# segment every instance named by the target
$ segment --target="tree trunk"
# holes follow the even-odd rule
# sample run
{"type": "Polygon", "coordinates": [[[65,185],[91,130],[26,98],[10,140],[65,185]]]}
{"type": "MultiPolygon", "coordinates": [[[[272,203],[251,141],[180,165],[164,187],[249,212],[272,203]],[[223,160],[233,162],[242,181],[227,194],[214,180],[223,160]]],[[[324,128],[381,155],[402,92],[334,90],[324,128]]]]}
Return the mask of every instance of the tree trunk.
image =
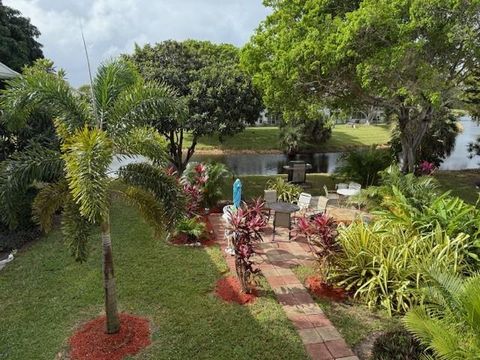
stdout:
{"type": "Polygon", "coordinates": [[[105,296],[106,327],[107,334],[113,334],[118,332],[120,328],[120,324],[118,315],[116,290],[114,273],[112,249],[110,228],[109,215],[107,214],[100,225],[101,229],[101,233],[103,253],[103,276],[105,296]]]}

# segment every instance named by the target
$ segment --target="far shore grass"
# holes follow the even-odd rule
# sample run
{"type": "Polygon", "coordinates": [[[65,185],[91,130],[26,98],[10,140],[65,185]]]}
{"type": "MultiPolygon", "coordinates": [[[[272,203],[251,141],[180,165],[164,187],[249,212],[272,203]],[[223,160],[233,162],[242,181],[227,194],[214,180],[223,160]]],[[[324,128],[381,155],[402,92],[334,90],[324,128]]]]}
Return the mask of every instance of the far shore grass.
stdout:
{"type": "MultiPolygon", "coordinates": [[[[197,145],[196,150],[203,152],[213,152],[217,151],[228,152],[280,152],[283,150],[279,143],[279,127],[248,127],[242,132],[234,136],[226,138],[223,142],[219,141],[218,136],[202,137],[197,145]]],[[[373,145],[385,145],[390,139],[391,133],[391,129],[389,125],[358,125],[354,128],[348,125],[336,125],[332,132],[332,136],[326,143],[318,144],[308,144],[303,147],[302,151],[313,152],[337,152],[356,147],[367,147],[373,145]]],[[[188,133],[185,146],[190,144],[191,137],[188,133]]]]}

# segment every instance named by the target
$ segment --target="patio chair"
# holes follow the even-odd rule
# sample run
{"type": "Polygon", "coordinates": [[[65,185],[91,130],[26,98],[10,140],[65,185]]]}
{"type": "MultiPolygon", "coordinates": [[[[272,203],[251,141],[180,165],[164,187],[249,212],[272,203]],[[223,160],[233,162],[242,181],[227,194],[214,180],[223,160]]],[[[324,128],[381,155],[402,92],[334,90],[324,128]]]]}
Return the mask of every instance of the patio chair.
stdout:
{"type": "Polygon", "coordinates": [[[297,200],[296,204],[300,209],[293,216],[296,223],[296,218],[299,216],[296,214],[300,213],[303,215],[305,215],[307,211],[310,206],[312,195],[307,193],[301,193],[298,200],[297,200]]]}
{"type": "Polygon", "coordinates": [[[340,197],[336,192],[335,190],[328,190],[327,186],[325,184],[323,187],[325,194],[326,197],[330,200],[338,201],[338,200],[340,197]]]}
{"type": "Polygon", "coordinates": [[[291,218],[290,214],[286,213],[281,213],[277,212],[274,217],[273,226],[273,231],[272,242],[273,240],[274,242],[275,238],[276,227],[281,227],[288,228],[288,239],[290,242],[291,238],[291,218]]]}
{"type": "Polygon", "coordinates": [[[314,216],[320,214],[322,214],[327,212],[327,206],[330,199],[324,196],[319,196],[314,199],[312,206],[312,215],[314,216]]]}
{"type": "Polygon", "coordinates": [[[291,182],[294,183],[305,183],[306,181],[306,164],[304,163],[294,163],[292,169],[292,178],[291,182]]]}
{"type": "Polygon", "coordinates": [[[268,211],[268,220],[266,221],[269,221],[271,214],[271,210],[269,206],[269,204],[277,202],[277,191],[275,190],[264,190],[264,193],[265,209],[269,210],[268,211]]]}

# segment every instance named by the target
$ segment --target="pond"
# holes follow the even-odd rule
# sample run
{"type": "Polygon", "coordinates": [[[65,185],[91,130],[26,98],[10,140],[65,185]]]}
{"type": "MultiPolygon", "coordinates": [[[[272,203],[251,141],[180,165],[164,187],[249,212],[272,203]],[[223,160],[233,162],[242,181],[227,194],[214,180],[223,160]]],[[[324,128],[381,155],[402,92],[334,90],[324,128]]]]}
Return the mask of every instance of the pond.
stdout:
{"type": "MultiPolygon", "coordinates": [[[[287,172],[282,167],[289,162],[285,154],[228,154],[226,155],[194,155],[192,161],[203,161],[212,160],[226,164],[236,175],[273,175],[287,172]]],[[[458,170],[479,168],[480,157],[469,158],[467,148],[469,143],[475,141],[480,134],[480,126],[468,117],[462,117],[460,120],[464,130],[457,136],[454,149],[449,157],[445,160],[441,166],[441,170],[458,170]]],[[[300,154],[296,156],[296,160],[303,160],[312,165],[312,170],[309,172],[320,173],[330,173],[334,172],[340,161],[341,153],[337,152],[329,153],[300,154]]]]}
{"type": "MultiPolygon", "coordinates": [[[[282,167],[288,163],[287,157],[283,154],[238,154],[212,155],[195,154],[191,161],[216,161],[226,164],[236,175],[273,175],[287,172],[282,167]]],[[[443,163],[440,168],[442,170],[459,170],[480,168],[480,157],[469,158],[467,148],[469,143],[475,141],[480,134],[480,126],[468,117],[462,117],[460,121],[463,127],[463,132],[458,135],[456,141],[454,149],[451,154],[443,163]]],[[[337,152],[329,153],[300,154],[296,156],[296,160],[304,160],[312,165],[312,170],[309,172],[320,173],[333,173],[339,163],[342,153],[337,152]]],[[[129,159],[119,159],[112,164],[111,170],[116,170],[120,166],[133,161],[144,161],[143,157],[135,160],[129,159]]]]}

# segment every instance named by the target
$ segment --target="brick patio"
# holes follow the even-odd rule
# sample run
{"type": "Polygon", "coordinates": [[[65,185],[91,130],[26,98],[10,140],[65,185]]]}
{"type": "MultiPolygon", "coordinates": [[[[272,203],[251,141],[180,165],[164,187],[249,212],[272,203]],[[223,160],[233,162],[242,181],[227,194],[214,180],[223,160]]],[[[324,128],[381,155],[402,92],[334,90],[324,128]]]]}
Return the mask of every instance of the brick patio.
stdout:
{"type": "MultiPolygon", "coordinates": [[[[292,322],[299,334],[311,359],[318,360],[358,360],[334,326],[330,322],[320,307],[313,299],[307,290],[291,270],[292,266],[310,264],[316,261],[309,251],[309,247],[305,242],[297,241],[288,242],[288,232],[283,229],[278,229],[275,238],[275,242],[271,242],[272,236],[272,230],[270,226],[265,232],[264,242],[257,245],[255,260],[259,268],[276,295],[279,303],[283,308],[287,316],[292,322]]],[[[222,250],[230,269],[235,273],[234,257],[226,254],[224,251],[226,244],[224,237],[225,224],[220,214],[212,214],[209,218],[214,230],[216,239],[222,250]]]]}

